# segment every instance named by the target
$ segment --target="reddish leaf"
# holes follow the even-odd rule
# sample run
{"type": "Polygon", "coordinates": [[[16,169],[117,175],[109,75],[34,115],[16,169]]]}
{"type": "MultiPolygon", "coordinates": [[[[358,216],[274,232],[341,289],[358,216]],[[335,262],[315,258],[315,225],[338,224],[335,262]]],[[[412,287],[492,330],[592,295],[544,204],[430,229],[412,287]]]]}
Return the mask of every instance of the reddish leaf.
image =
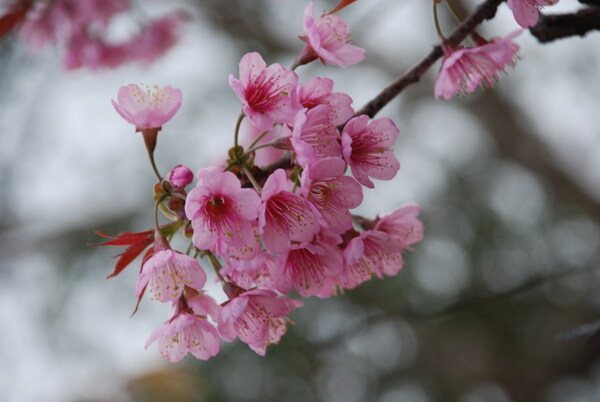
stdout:
{"type": "Polygon", "coordinates": [[[334,13],[338,11],[339,11],[357,0],[341,0],[339,4],[332,10],[327,14],[330,14],[334,13]]]}
{"type": "MultiPolygon", "coordinates": [[[[139,306],[147,287],[147,284],[142,290],[142,291],[139,296],[135,307],[134,310],[131,315],[132,316],[136,313],[139,307],[139,306]]],[[[148,250],[147,251],[142,259],[142,263],[140,267],[140,273],[144,263],[154,254],[154,250],[152,248],[148,250]]]]}
{"type": "Polygon", "coordinates": [[[137,311],[139,307],[139,306],[147,287],[147,284],[142,290],[142,291],[139,297],[138,298],[136,305],[133,312],[131,313],[130,317],[134,315],[137,311]]]}
{"type": "Polygon", "coordinates": [[[92,246],[103,246],[110,245],[114,246],[127,245],[131,245],[143,240],[147,238],[153,239],[154,230],[150,230],[143,232],[137,232],[133,233],[129,232],[124,232],[120,233],[116,236],[108,235],[99,231],[95,230],[94,233],[105,238],[110,238],[115,239],[98,244],[89,244],[92,246]]]}
{"type": "Polygon", "coordinates": [[[93,231],[98,235],[103,237],[112,239],[100,244],[89,244],[92,246],[129,246],[121,253],[114,257],[119,257],[119,258],[112,273],[107,278],[111,278],[117,275],[144,251],[147,247],[153,243],[154,239],[154,230],[147,230],[149,231],[131,233],[129,232],[123,232],[115,236],[109,235],[99,231],[93,231]]]}
{"type": "Polygon", "coordinates": [[[119,259],[116,264],[113,272],[106,278],[108,279],[113,277],[117,275],[128,265],[140,255],[140,253],[144,251],[144,249],[153,243],[154,239],[152,238],[147,238],[126,248],[124,252],[118,255],[119,259]]]}
{"type": "MultiPolygon", "coordinates": [[[[97,244],[88,244],[91,246],[128,246],[122,253],[115,256],[119,258],[112,273],[107,278],[111,278],[117,275],[128,265],[135,259],[150,245],[154,242],[155,233],[153,229],[141,232],[122,232],[115,236],[106,234],[100,231],[93,231],[98,235],[102,237],[112,239],[103,243],[97,244]]],[[[168,236],[173,234],[181,226],[181,222],[174,222],[161,226],[160,230],[163,236],[168,236]]],[[[145,254],[143,261],[144,263],[152,254],[152,249],[145,254]]]]}

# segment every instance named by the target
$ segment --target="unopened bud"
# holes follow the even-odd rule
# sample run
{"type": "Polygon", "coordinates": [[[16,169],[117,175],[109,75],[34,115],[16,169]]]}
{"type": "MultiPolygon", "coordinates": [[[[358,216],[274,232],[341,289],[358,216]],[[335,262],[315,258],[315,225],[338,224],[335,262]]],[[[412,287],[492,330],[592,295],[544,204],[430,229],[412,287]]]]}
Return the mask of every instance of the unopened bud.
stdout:
{"type": "Polygon", "coordinates": [[[177,165],[170,171],[166,179],[175,187],[183,188],[192,182],[194,177],[193,173],[190,169],[183,165],[177,165]]]}

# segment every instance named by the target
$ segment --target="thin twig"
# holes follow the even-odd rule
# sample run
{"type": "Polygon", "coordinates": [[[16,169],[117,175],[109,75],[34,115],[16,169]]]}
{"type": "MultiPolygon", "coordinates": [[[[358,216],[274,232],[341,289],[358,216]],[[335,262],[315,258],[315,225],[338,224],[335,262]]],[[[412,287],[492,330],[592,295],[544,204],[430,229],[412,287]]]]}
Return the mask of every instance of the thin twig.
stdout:
{"type": "MultiPolygon", "coordinates": [[[[354,114],[356,116],[365,114],[373,118],[379,111],[411,84],[418,82],[421,78],[436,61],[443,56],[442,50],[440,45],[436,45],[425,58],[399,78],[393,82],[362,108],[354,114]]],[[[464,40],[475,30],[475,28],[485,20],[493,18],[498,7],[504,0],[488,0],[478,6],[474,12],[458,26],[452,34],[448,37],[448,41],[456,45],[460,44],[464,40]]]]}

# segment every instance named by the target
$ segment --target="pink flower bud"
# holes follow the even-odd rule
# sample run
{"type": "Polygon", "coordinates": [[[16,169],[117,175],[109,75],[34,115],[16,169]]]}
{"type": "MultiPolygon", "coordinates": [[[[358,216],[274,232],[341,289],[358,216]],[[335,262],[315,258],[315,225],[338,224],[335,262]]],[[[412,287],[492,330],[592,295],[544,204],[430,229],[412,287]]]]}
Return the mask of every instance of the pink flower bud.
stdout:
{"type": "Polygon", "coordinates": [[[193,173],[190,169],[183,165],[176,165],[170,172],[167,177],[167,179],[173,186],[182,188],[186,186],[192,182],[194,177],[193,173]]]}

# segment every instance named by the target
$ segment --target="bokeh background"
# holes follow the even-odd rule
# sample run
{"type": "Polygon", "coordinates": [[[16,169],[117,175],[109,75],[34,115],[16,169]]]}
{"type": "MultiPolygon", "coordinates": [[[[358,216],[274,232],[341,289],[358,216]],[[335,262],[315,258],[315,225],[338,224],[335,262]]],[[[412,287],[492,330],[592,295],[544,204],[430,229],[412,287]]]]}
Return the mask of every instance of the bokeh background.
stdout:
{"type": "MultiPolygon", "coordinates": [[[[356,213],[374,217],[414,200],[420,204],[427,237],[406,256],[406,266],[397,277],[373,280],[344,295],[326,300],[311,298],[291,316],[295,323],[279,345],[271,346],[266,357],[258,356],[242,343],[224,344],[221,353],[207,363],[188,358],[175,366],[162,361],[155,346],[144,351],[145,339],[166,320],[168,307],[145,299],[133,318],[137,261],[117,278],[106,281],[118,251],[87,246],[102,240],[92,233],[93,228],[109,233],[145,230],[151,226],[153,177],[140,136],[114,112],[110,102],[121,85],[139,82],[180,87],[185,97],[181,110],[160,134],[156,161],[163,172],[180,163],[195,170],[220,161],[229,147],[240,106],[226,80],[246,51],[259,51],[268,62],[290,65],[301,48],[302,18],[306,0],[251,0],[143,1],[134,3],[147,16],[183,8],[192,15],[177,46],[152,65],[128,65],[114,70],[65,72],[60,66],[60,50],[49,48],[34,55],[14,36],[0,41],[0,401],[154,401],[501,402],[520,401],[577,402],[600,400],[600,344],[595,336],[573,337],[573,330],[600,319],[599,266],[600,225],[600,33],[539,45],[526,30],[517,38],[523,59],[502,77],[495,90],[449,101],[433,100],[433,84],[439,65],[379,113],[394,118],[402,133],[394,148],[403,168],[392,182],[378,182],[356,213]]],[[[428,53],[435,40],[430,1],[362,0],[342,11],[358,45],[368,50],[365,62],[345,69],[313,63],[298,70],[302,82],[319,75],[334,78],[336,90],[352,95],[357,110],[390,82],[428,53]]],[[[500,37],[518,27],[504,4],[495,20],[482,25],[480,34],[500,37]]],[[[127,34],[139,16],[135,13],[114,23],[114,35],[127,34]]],[[[571,11],[579,6],[576,1],[564,0],[551,12],[571,11]]],[[[331,9],[336,1],[318,0],[316,10],[331,9]]],[[[454,23],[442,10],[443,26],[448,33],[454,23]]],[[[477,1],[463,1],[464,10],[471,10],[477,1]]]]}

